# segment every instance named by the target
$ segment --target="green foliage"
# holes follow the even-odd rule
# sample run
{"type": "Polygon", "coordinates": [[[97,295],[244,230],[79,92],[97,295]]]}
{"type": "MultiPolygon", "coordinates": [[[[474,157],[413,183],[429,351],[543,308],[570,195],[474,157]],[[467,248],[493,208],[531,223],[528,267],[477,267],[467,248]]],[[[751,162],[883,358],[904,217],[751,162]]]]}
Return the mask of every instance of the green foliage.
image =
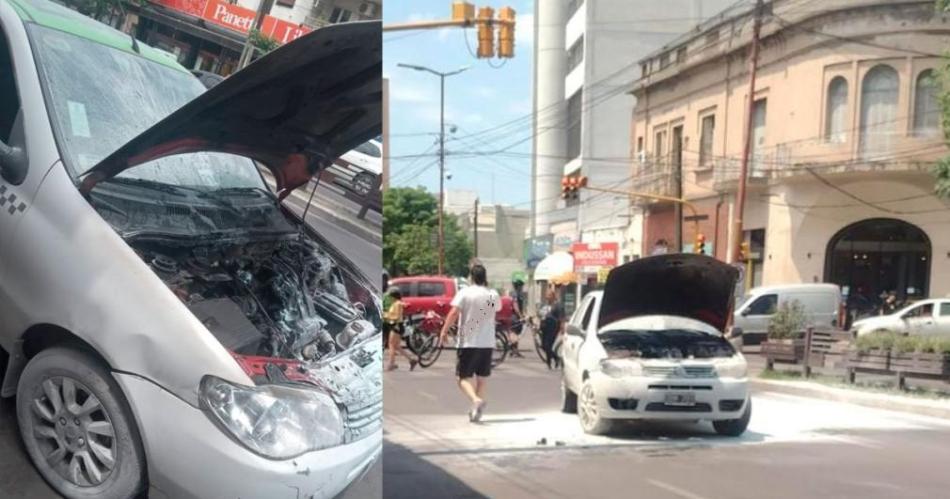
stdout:
{"type": "Polygon", "coordinates": [[[926,336],[904,335],[889,331],[884,332],[876,332],[858,337],[855,341],[855,348],[863,354],[874,350],[883,351],[892,351],[896,353],[913,353],[911,352],[950,354],[950,337],[940,336],[926,336]]]}
{"type": "MultiPolygon", "coordinates": [[[[420,188],[392,188],[385,191],[383,198],[383,264],[392,276],[436,273],[438,268],[438,224],[437,220],[438,202],[436,197],[420,188]]],[[[467,236],[460,228],[456,217],[447,213],[443,218],[445,234],[445,252],[446,274],[464,276],[473,253],[472,246],[467,236]]]]}
{"type": "Polygon", "coordinates": [[[805,325],[805,315],[803,306],[797,299],[780,305],[777,311],[772,317],[768,325],[768,339],[790,339],[797,338],[802,331],[805,325]]]}
{"type": "Polygon", "coordinates": [[[249,31],[249,38],[251,45],[260,51],[265,54],[279,47],[280,43],[275,39],[267,36],[255,29],[249,31]]]}

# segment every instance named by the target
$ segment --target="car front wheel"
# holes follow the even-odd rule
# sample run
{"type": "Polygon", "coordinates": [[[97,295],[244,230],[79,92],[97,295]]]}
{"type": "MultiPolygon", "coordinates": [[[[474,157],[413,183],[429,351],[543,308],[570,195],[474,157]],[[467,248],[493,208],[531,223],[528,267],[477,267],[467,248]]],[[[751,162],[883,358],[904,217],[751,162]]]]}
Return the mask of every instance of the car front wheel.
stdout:
{"type": "Polygon", "coordinates": [[[713,426],[716,432],[721,435],[735,437],[739,436],[746,431],[751,417],[752,403],[750,398],[746,403],[745,409],[742,416],[738,419],[713,421],[713,426]]]}
{"type": "Polygon", "coordinates": [[[613,426],[611,420],[602,417],[599,407],[597,405],[593,387],[590,379],[586,379],[583,383],[578,403],[578,417],[583,430],[588,434],[603,435],[609,433],[613,426]]]}
{"type": "Polygon", "coordinates": [[[27,451],[40,474],[60,494],[70,499],[89,498],[123,499],[137,495],[145,486],[145,465],[144,452],[125,399],[108,370],[93,355],[67,348],[52,348],[41,352],[31,359],[19,380],[16,405],[20,432],[27,451]]]}

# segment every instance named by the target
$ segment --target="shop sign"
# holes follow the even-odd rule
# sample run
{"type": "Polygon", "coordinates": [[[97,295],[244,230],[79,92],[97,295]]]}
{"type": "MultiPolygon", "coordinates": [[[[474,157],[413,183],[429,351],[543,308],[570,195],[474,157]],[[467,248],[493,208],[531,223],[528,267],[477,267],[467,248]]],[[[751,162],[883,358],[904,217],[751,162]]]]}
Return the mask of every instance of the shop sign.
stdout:
{"type": "MultiPolygon", "coordinates": [[[[158,4],[197,17],[204,19],[214,24],[245,34],[250,31],[256,14],[254,10],[231,4],[221,0],[153,0],[158,4]]],[[[266,36],[275,39],[281,44],[289,42],[311,31],[311,29],[268,15],[263,20],[261,27],[261,33],[266,36]]]]}
{"type": "Polygon", "coordinates": [[[552,236],[549,234],[547,235],[526,239],[524,249],[524,261],[527,268],[534,269],[545,257],[551,253],[552,245],[552,236]]]}
{"type": "Polygon", "coordinates": [[[552,251],[566,251],[570,250],[575,240],[575,237],[573,233],[562,233],[558,234],[555,234],[553,238],[552,251]]]}
{"type": "Polygon", "coordinates": [[[605,242],[603,243],[574,243],[571,247],[571,251],[574,257],[575,272],[596,272],[599,267],[612,267],[617,265],[619,252],[619,243],[615,242],[605,242]]]}

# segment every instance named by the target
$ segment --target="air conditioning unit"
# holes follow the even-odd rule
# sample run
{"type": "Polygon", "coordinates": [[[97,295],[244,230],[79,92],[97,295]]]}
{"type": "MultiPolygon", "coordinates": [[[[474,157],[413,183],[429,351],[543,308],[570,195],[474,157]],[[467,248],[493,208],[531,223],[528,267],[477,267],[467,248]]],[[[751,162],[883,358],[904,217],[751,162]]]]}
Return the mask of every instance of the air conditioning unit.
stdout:
{"type": "Polygon", "coordinates": [[[373,3],[365,2],[361,4],[359,10],[360,14],[364,16],[376,16],[378,9],[378,5],[373,3]]]}

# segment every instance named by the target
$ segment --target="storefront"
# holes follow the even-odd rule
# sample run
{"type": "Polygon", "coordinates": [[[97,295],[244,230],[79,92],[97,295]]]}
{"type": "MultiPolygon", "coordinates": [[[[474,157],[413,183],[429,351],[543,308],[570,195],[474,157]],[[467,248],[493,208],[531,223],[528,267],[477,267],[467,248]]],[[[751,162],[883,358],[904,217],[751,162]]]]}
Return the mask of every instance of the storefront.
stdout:
{"type": "MultiPolygon", "coordinates": [[[[135,36],[148,44],[175,54],[181,64],[189,69],[206,71],[227,76],[236,70],[241,52],[255,15],[255,11],[219,0],[154,0],[130,10],[134,17],[129,24],[134,24],[135,36]]],[[[270,16],[265,16],[260,33],[281,43],[289,42],[310,31],[307,27],[298,25],[270,16]]]]}

